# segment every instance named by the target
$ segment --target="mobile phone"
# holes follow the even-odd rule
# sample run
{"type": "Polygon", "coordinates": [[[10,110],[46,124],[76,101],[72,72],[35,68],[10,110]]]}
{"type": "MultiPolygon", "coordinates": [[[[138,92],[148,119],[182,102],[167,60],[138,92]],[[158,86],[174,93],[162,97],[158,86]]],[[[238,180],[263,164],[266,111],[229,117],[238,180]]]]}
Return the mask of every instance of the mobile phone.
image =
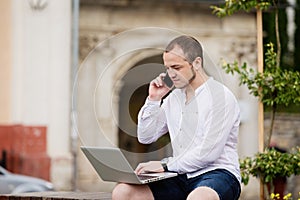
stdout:
{"type": "Polygon", "coordinates": [[[168,74],[167,72],[166,75],[163,80],[166,86],[170,89],[172,89],[174,85],[173,81],[171,79],[168,74]]]}

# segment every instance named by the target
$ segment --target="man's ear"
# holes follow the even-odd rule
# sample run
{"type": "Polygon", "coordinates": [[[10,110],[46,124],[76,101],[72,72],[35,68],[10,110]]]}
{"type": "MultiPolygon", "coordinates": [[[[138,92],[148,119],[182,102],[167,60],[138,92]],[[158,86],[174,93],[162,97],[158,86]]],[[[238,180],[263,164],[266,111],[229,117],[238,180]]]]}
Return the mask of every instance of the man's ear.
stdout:
{"type": "Polygon", "coordinates": [[[193,65],[196,70],[198,70],[202,68],[202,58],[201,57],[197,57],[193,62],[193,65]]]}

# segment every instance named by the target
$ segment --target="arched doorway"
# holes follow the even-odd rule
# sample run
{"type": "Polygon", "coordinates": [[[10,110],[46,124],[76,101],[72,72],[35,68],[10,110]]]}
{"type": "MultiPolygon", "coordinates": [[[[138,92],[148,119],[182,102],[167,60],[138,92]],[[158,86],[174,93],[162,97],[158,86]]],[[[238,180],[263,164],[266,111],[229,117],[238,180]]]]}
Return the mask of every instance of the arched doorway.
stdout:
{"type": "Polygon", "coordinates": [[[135,167],[140,162],[148,160],[159,160],[171,153],[169,142],[169,138],[168,134],[167,134],[154,143],[149,145],[140,144],[137,139],[137,121],[138,113],[140,109],[143,105],[148,94],[148,89],[150,81],[164,70],[162,57],[161,53],[144,59],[135,64],[122,78],[122,86],[120,90],[119,97],[119,125],[118,136],[119,140],[118,145],[123,151],[123,152],[128,159],[132,166],[135,167]],[[146,84],[145,83],[145,79],[147,79],[146,84]],[[132,156],[133,153],[136,156],[132,156]]]}

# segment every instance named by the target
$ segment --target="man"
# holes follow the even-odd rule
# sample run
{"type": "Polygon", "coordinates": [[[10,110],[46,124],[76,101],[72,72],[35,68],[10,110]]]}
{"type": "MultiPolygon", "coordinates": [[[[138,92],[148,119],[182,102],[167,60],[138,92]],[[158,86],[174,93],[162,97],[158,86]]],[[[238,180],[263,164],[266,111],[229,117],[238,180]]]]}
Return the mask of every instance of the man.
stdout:
{"type": "Polygon", "coordinates": [[[177,172],[179,176],[144,185],[133,185],[121,183],[116,186],[112,195],[113,199],[140,199],[144,200],[157,199],[221,200],[238,200],[240,193],[240,177],[237,147],[239,121],[239,107],[234,95],[223,85],[207,75],[203,68],[203,52],[201,44],[195,39],[189,36],[180,36],[170,42],[163,55],[164,64],[168,74],[173,82],[175,89],[161,102],[162,98],[171,90],[163,81],[167,73],[162,73],[150,83],[148,97],[138,116],[138,138],[141,143],[149,144],[155,141],[164,134],[169,132],[174,156],[158,161],[153,161],[138,164],[135,173],[172,171],[177,172]]]}

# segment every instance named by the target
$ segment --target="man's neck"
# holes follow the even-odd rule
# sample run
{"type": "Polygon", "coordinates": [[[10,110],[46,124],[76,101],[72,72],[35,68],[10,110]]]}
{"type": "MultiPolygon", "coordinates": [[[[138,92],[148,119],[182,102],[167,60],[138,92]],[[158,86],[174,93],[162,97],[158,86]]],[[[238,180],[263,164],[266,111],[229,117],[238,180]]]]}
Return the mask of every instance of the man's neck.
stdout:
{"type": "Polygon", "coordinates": [[[193,81],[185,88],[186,98],[186,103],[188,103],[195,95],[195,90],[202,85],[207,81],[209,77],[204,73],[198,73],[193,81]]]}

